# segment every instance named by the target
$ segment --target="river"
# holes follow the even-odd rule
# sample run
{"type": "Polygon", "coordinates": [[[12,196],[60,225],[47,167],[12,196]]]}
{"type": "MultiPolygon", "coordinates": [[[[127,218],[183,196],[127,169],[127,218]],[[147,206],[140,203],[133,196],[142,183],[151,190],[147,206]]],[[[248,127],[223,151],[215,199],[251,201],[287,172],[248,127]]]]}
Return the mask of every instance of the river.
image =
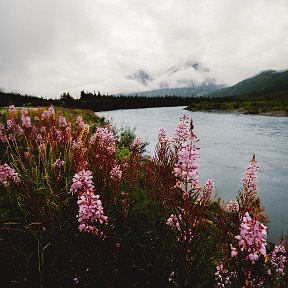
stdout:
{"type": "Polygon", "coordinates": [[[254,152],[260,168],[258,175],[258,193],[266,210],[266,214],[269,218],[269,240],[277,241],[283,232],[288,232],[288,117],[277,117],[228,113],[191,112],[185,110],[181,107],[156,108],[121,110],[97,112],[97,115],[107,117],[118,127],[128,126],[136,129],[136,135],[149,142],[146,152],[152,155],[157,141],[157,134],[160,127],[165,127],[171,137],[181,115],[185,114],[193,119],[195,128],[195,134],[201,139],[198,143],[200,150],[200,182],[202,183],[209,178],[215,182],[216,194],[226,201],[234,200],[241,185],[241,179],[254,152]]]}

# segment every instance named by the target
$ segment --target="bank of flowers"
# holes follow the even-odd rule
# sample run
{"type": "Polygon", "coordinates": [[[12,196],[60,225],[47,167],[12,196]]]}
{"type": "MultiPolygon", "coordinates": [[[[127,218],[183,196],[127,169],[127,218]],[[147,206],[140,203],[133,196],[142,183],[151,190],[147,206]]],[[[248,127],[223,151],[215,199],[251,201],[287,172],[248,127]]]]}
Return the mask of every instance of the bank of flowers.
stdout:
{"type": "Polygon", "coordinates": [[[143,154],[144,143],[130,131],[116,132],[109,122],[87,123],[81,114],[76,119],[51,106],[45,109],[16,109],[12,105],[1,115],[0,134],[0,210],[1,216],[0,239],[0,268],[1,282],[7,285],[23,285],[20,287],[287,287],[287,244],[284,240],[274,244],[267,241],[267,222],[257,191],[258,162],[253,154],[242,178],[242,184],[234,200],[226,203],[215,198],[213,180],[209,179],[203,184],[199,182],[200,164],[200,148],[193,121],[184,115],[177,124],[174,134],[169,137],[162,126],[159,131],[155,153],[151,158],[143,154]]]}

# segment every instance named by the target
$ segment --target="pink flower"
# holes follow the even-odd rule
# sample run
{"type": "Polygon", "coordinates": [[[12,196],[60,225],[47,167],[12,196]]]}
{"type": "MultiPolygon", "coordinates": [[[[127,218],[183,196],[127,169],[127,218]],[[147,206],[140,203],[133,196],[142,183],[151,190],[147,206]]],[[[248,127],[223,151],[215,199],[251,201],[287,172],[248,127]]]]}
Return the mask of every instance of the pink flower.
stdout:
{"type": "MultiPolygon", "coordinates": [[[[286,250],[283,244],[281,243],[280,242],[277,246],[276,244],[272,253],[271,260],[272,267],[275,269],[276,273],[277,273],[283,276],[285,275],[284,268],[285,270],[285,263],[287,263],[287,256],[286,250]]],[[[271,274],[271,271],[270,272],[271,274]]]]}
{"type": "Polygon", "coordinates": [[[26,128],[30,128],[32,126],[31,124],[31,120],[29,116],[28,117],[28,112],[25,108],[24,110],[23,108],[22,113],[21,119],[22,123],[22,127],[26,128]]]}
{"type": "Polygon", "coordinates": [[[161,127],[159,130],[158,135],[158,139],[160,143],[169,143],[170,141],[167,137],[167,133],[165,128],[161,127]]]}
{"type": "Polygon", "coordinates": [[[205,193],[209,193],[207,194],[211,193],[214,188],[215,184],[214,183],[211,179],[208,179],[206,183],[203,185],[203,190],[204,188],[205,193]]]}
{"type": "Polygon", "coordinates": [[[119,165],[114,164],[110,173],[111,178],[116,180],[120,180],[122,176],[122,172],[119,165]]]}
{"type": "Polygon", "coordinates": [[[108,221],[108,217],[104,215],[104,213],[101,200],[99,195],[95,195],[95,188],[92,179],[92,172],[84,169],[74,175],[73,180],[70,190],[71,194],[78,194],[78,199],[77,203],[79,208],[77,217],[79,223],[79,227],[78,227],[81,232],[90,232],[94,233],[98,235],[102,235],[101,233],[99,234],[96,225],[97,221],[100,224],[106,224],[108,221]]]}
{"type": "Polygon", "coordinates": [[[30,151],[26,151],[25,153],[24,151],[24,155],[26,159],[31,159],[31,155],[30,151]]]}
{"type": "Polygon", "coordinates": [[[83,130],[87,133],[89,132],[90,126],[88,124],[84,123],[82,116],[78,116],[76,120],[76,122],[78,126],[81,130],[83,130]]]}
{"type": "Polygon", "coordinates": [[[51,104],[48,109],[43,111],[42,116],[41,115],[42,120],[49,119],[49,118],[53,118],[54,114],[55,116],[55,111],[53,106],[51,104]]]}
{"type": "Polygon", "coordinates": [[[42,135],[41,134],[37,134],[36,139],[37,142],[41,142],[43,139],[42,135]]]}
{"type": "MultiPolygon", "coordinates": [[[[171,215],[167,220],[166,225],[170,226],[173,229],[175,229],[179,231],[181,230],[180,224],[176,215],[172,214],[171,215]]],[[[178,216],[181,221],[181,215],[178,216]]]]}
{"type": "Polygon", "coordinates": [[[260,222],[251,218],[248,212],[246,212],[242,219],[240,226],[240,234],[235,237],[238,241],[239,248],[247,254],[246,259],[251,261],[253,263],[258,260],[261,255],[266,256],[267,227],[260,222]]]}
{"type": "Polygon", "coordinates": [[[7,128],[8,130],[12,130],[16,125],[16,123],[14,119],[8,119],[7,122],[7,128]]]}
{"type": "Polygon", "coordinates": [[[0,124],[0,142],[6,143],[4,142],[6,142],[6,138],[4,133],[6,132],[4,132],[5,128],[4,126],[1,122],[0,124]]]}
{"type": "Polygon", "coordinates": [[[198,150],[189,144],[186,145],[179,148],[181,149],[178,152],[178,160],[174,168],[174,174],[178,177],[183,181],[191,182],[194,186],[197,186],[199,181],[199,174],[198,170],[199,164],[199,155],[198,150]]]}
{"type": "Polygon", "coordinates": [[[229,213],[232,213],[239,212],[239,205],[237,201],[230,201],[224,208],[225,211],[229,213]]]}
{"type": "Polygon", "coordinates": [[[16,109],[14,105],[10,105],[8,109],[9,112],[11,113],[15,113],[16,111],[16,109]]]}
{"type": "Polygon", "coordinates": [[[56,159],[56,160],[53,164],[52,166],[55,168],[61,168],[63,165],[64,167],[65,161],[58,159],[56,159]]]}
{"type": "Polygon", "coordinates": [[[91,171],[83,169],[74,175],[73,179],[73,183],[70,189],[70,191],[72,194],[76,194],[83,195],[81,194],[88,192],[86,191],[94,192],[95,189],[93,184],[92,177],[93,179],[92,173],[91,171]]]}
{"type": "Polygon", "coordinates": [[[231,248],[231,257],[237,257],[238,256],[238,252],[236,248],[232,247],[231,248]]]}
{"type": "Polygon", "coordinates": [[[19,184],[20,182],[20,178],[17,172],[7,164],[6,163],[2,165],[0,165],[0,183],[1,183],[6,187],[13,183],[15,184],[19,184]]]}
{"type": "Polygon", "coordinates": [[[58,124],[59,122],[59,127],[64,128],[66,128],[68,124],[66,119],[64,118],[66,117],[60,116],[59,115],[58,124]]]}
{"type": "Polygon", "coordinates": [[[245,171],[245,174],[243,178],[242,177],[242,182],[245,188],[257,192],[257,185],[256,185],[258,180],[257,175],[259,168],[257,165],[257,161],[255,159],[255,155],[253,155],[253,157],[251,161],[249,162],[251,163],[245,171]]]}
{"type": "Polygon", "coordinates": [[[82,233],[82,231],[87,232],[94,232],[96,228],[95,223],[93,222],[98,222],[101,224],[106,224],[108,220],[108,217],[104,215],[102,204],[103,203],[99,200],[100,196],[90,192],[81,195],[78,200],[77,203],[79,207],[79,212],[77,217],[78,219],[79,225],[79,229],[82,233]]]}
{"type": "Polygon", "coordinates": [[[106,151],[111,155],[115,152],[116,146],[116,140],[114,135],[112,132],[111,133],[107,127],[98,127],[95,132],[91,137],[90,140],[90,144],[93,145],[99,145],[99,148],[105,148],[106,151]]]}
{"type": "Polygon", "coordinates": [[[231,284],[231,277],[232,279],[235,275],[235,272],[231,272],[226,269],[223,264],[224,263],[220,263],[216,268],[217,271],[215,273],[216,286],[219,287],[224,287],[227,285],[231,284]]]}
{"type": "Polygon", "coordinates": [[[190,136],[189,129],[190,120],[185,114],[181,119],[180,117],[180,121],[177,125],[176,130],[175,128],[174,138],[173,138],[176,143],[185,142],[189,139],[189,134],[190,136]]]}
{"type": "Polygon", "coordinates": [[[80,277],[75,277],[74,279],[74,283],[77,284],[79,283],[80,277]]]}
{"type": "Polygon", "coordinates": [[[131,149],[137,152],[138,153],[140,153],[142,143],[143,143],[141,138],[140,137],[136,137],[133,142],[131,146],[131,149]]]}
{"type": "Polygon", "coordinates": [[[169,276],[168,281],[171,282],[174,280],[176,274],[175,271],[172,271],[169,276]]]}
{"type": "Polygon", "coordinates": [[[72,149],[75,150],[84,149],[84,145],[82,141],[81,140],[79,141],[73,140],[72,145],[72,149]]]}

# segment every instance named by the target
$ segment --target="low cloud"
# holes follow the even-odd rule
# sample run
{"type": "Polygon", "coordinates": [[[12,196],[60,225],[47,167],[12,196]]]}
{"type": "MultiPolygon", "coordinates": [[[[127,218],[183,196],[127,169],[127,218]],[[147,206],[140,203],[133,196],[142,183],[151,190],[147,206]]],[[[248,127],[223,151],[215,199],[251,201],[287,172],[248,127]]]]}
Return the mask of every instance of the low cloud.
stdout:
{"type": "MultiPolygon", "coordinates": [[[[98,91],[105,93],[135,92],[143,90],[143,85],[126,77],[141,68],[150,75],[159,75],[173,66],[192,61],[201,63],[210,70],[209,76],[222,83],[233,84],[262,70],[288,68],[288,56],[287,52],[288,42],[288,4],[287,0],[268,1],[246,0],[242,1],[234,0],[205,0],[201,1],[191,0],[162,0],[157,2],[150,0],[142,2],[130,0],[123,1],[87,0],[83,1],[73,0],[20,0],[0,0],[1,17],[0,22],[0,87],[8,91],[15,91],[47,97],[58,97],[64,92],[69,91],[74,97],[79,97],[81,90],[98,91]]],[[[201,81],[207,76],[190,69],[169,78],[169,85],[179,85],[179,79],[201,81]]],[[[157,85],[168,80],[162,75],[153,85],[157,85]]]]}

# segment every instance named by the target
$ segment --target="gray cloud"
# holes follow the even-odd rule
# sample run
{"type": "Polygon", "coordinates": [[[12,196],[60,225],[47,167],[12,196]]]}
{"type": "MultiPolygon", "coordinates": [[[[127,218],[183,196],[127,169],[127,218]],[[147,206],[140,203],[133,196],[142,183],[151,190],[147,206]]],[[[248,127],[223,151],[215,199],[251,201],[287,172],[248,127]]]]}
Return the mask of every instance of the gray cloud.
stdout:
{"type": "MultiPolygon", "coordinates": [[[[15,91],[47,97],[58,97],[67,90],[74,96],[79,96],[80,90],[93,90],[112,93],[144,90],[139,82],[128,80],[127,76],[141,68],[153,76],[167,70],[172,66],[191,61],[198,61],[210,70],[209,75],[219,82],[232,84],[265,69],[282,69],[288,67],[288,17],[288,0],[245,0],[241,1],[237,0],[162,0],[158,1],[114,0],[20,0],[0,0],[0,40],[0,87],[8,91],[15,91]]],[[[183,77],[201,77],[190,72],[183,77]]]]}

